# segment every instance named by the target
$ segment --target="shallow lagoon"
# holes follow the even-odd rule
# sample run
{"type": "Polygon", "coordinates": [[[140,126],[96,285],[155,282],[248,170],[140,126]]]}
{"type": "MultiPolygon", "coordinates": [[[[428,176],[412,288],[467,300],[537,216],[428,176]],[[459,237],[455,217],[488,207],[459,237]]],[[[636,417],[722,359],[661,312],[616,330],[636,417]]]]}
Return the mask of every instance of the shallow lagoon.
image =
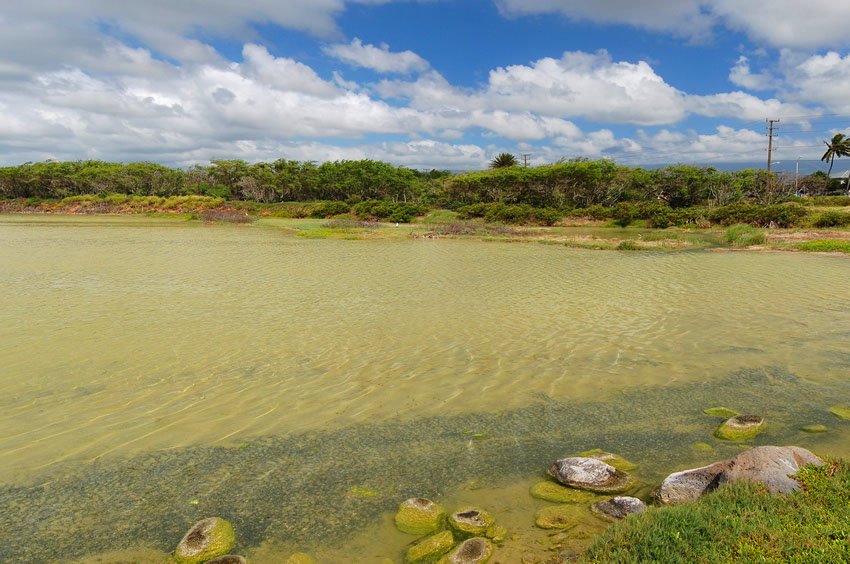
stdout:
{"type": "Polygon", "coordinates": [[[5,217],[0,218],[0,521],[0,561],[50,561],[126,549],[169,550],[194,520],[214,513],[234,520],[244,552],[262,562],[302,549],[332,562],[354,553],[363,561],[397,560],[410,538],[394,531],[389,516],[398,502],[415,494],[436,497],[448,505],[474,503],[491,510],[517,536],[499,553],[506,557],[546,550],[546,535],[533,530],[531,514],[543,504],[525,493],[555,457],[597,447],[618,452],[641,464],[637,474],[649,483],[673,470],[735,454],[737,447],[711,438],[717,419],[702,415],[703,408],[719,404],[767,416],[770,426],[756,444],[797,444],[834,456],[850,456],[850,425],[832,418],[827,407],[850,397],[850,303],[845,298],[850,262],[846,257],[775,253],[708,252],[628,253],[580,251],[543,245],[421,240],[367,241],[303,240],[273,223],[237,226],[125,217],[5,217]],[[826,423],[829,433],[808,436],[797,429],[808,423],[826,423]],[[714,445],[714,453],[693,450],[695,441],[714,445]]]}

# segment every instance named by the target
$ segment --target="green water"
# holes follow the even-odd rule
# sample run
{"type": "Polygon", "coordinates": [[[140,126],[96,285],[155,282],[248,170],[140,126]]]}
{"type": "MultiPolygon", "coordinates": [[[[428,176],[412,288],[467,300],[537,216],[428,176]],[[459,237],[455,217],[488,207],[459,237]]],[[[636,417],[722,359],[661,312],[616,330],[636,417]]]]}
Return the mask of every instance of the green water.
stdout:
{"type": "Polygon", "coordinates": [[[235,522],[242,551],[255,562],[272,561],[300,549],[327,561],[398,559],[409,539],[391,526],[392,508],[409,496],[431,496],[450,506],[474,502],[491,510],[518,537],[504,546],[502,558],[542,549],[530,515],[542,504],[524,494],[555,457],[597,447],[618,452],[640,464],[637,475],[650,485],[671,471],[733,455],[739,448],[710,437],[718,421],[700,412],[716,404],[768,417],[768,430],[755,444],[797,444],[832,456],[850,456],[850,426],[826,412],[831,405],[850,402],[850,303],[845,298],[850,262],[846,257],[740,252],[617,253],[580,251],[543,245],[421,240],[369,241],[304,240],[273,224],[212,226],[174,220],[0,216],[0,552],[0,561],[52,561],[129,550],[138,561],[170,550],[195,519],[218,514],[235,522]],[[812,422],[828,425],[829,433],[808,436],[797,429],[812,422]],[[352,487],[374,490],[374,498],[352,495],[352,487]],[[714,445],[713,453],[693,450],[695,441],[714,445]]]}

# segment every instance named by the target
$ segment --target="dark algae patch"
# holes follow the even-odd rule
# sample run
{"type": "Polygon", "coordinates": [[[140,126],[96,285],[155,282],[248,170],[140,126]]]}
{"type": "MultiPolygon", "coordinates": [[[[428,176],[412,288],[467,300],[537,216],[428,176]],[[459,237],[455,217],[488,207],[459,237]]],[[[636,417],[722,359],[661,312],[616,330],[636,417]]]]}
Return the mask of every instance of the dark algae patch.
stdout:
{"type": "MultiPolygon", "coordinates": [[[[729,405],[770,418],[771,424],[752,444],[797,444],[815,450],[832,434],[800,434],[799,427],[805,424],[835,424],[828,409],[836,397],[848,397],[850,384],[824,385],[810,383],[780,369],[745,370],[708,382],[636,389],[591,403],[541,396],[529,407],[505,412],[445,416],[349,426],[338,430],[259,438],[232,448],[202,446],[155,452],[130,458],[108,458],[56,468],[38,484],[0,487],[0,562],[55,562],[131,547],[144,547],[169,553],[192,524],[213,514],[231,522],[238,535],[234,553],[243,553],[263,543],[288,543],[308,552],[316,546],[344,546],[354,535],[397,511],[400,500],[423,496],[439,501],[441,496],[475,479],[494,487],[540,476],[553,459],[596,447],[620,454],[640,465],[634,474],[645,483],[657,483],[671,471],[731,457],[739,451],[737,445],[711,437],[718,421],[703,414],[706,405],[729,405]],[[711,442],[715,452],[694,451],[692,443],[711,442]],[[353,486],[379,493],[374,496],[350,496],[353,486]],[[487,440],[473,440],[463,431],[471,428],[487,436],[487,440]]],[[[734,544],[739,555],[756,554],[760,540],[743,536],[734,544]]],[[[806,483],[806,495],[830,496],[815,474],[806,483]]],[[[832,527],[837,540],[847,543],[846,528],[832,527]]],[[[743,490],[748,497],[764,506],[758,491],[743,490]]],[[[836,475],[847,477],[843,466],[836,475]]],[[[680,546],[669,538],[668,546],[680,546]]]]}

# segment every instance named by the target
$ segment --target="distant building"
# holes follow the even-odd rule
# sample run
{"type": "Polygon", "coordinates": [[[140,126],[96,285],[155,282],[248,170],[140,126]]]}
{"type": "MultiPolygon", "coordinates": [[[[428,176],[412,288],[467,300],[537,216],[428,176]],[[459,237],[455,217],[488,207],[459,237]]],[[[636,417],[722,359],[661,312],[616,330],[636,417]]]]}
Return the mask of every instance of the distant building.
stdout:
{"type": "Polygon", "coordinates": [[[830,180],[841,180],[847,192],[850,196],[850,169],[842,172],[833,172],[830,176],[830,180]]]}

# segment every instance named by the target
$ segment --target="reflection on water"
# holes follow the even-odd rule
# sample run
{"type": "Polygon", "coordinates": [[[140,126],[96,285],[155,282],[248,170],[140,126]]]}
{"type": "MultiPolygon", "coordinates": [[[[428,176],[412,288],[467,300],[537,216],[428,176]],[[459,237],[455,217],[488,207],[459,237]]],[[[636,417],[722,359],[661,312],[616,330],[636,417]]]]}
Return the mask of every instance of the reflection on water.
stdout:
{"type": "Polygon", "coordinates": [[[206,226],[125,219],[1,219],[0,237],[0,484],[0,561],[44,561],[136,546],[168,551],[196,518],[217,513],[235,521],[244,550],[260,555],[304,547],[331,560],[348,551],[398,559],[406,539],[394,546],[392,527],[381,527],[383,514],[409,495],[426,495],[457,503],[480,494],[480,505],[501,507],[496,488],[523,488],[557,456],[599,446],[640,462],[639,476],[650,483],[673,469],[733,455],[737,448],[711,439],[716,420],[701,414],[702,408],[719,403],[767,416],[770,428],[758,443],[794,443],[835,455],[850,456],[850,430],[825,411],[837,398],[849,397],[850,304],[840,298],[850,267],[844,258],[781,254],[716,253],[634,254],[574,251],[530,244],[510,245],[452,241],[302,241],[265,226],[206,226]],[[824,435],[803,435],[799,425],[822,422],[832,429],[824,435]],[[352,486],[380,491],[375,499],[347,495],[352,486]],[[714,443],[715,452],[695,453],[693,442],[714,443]]]}

